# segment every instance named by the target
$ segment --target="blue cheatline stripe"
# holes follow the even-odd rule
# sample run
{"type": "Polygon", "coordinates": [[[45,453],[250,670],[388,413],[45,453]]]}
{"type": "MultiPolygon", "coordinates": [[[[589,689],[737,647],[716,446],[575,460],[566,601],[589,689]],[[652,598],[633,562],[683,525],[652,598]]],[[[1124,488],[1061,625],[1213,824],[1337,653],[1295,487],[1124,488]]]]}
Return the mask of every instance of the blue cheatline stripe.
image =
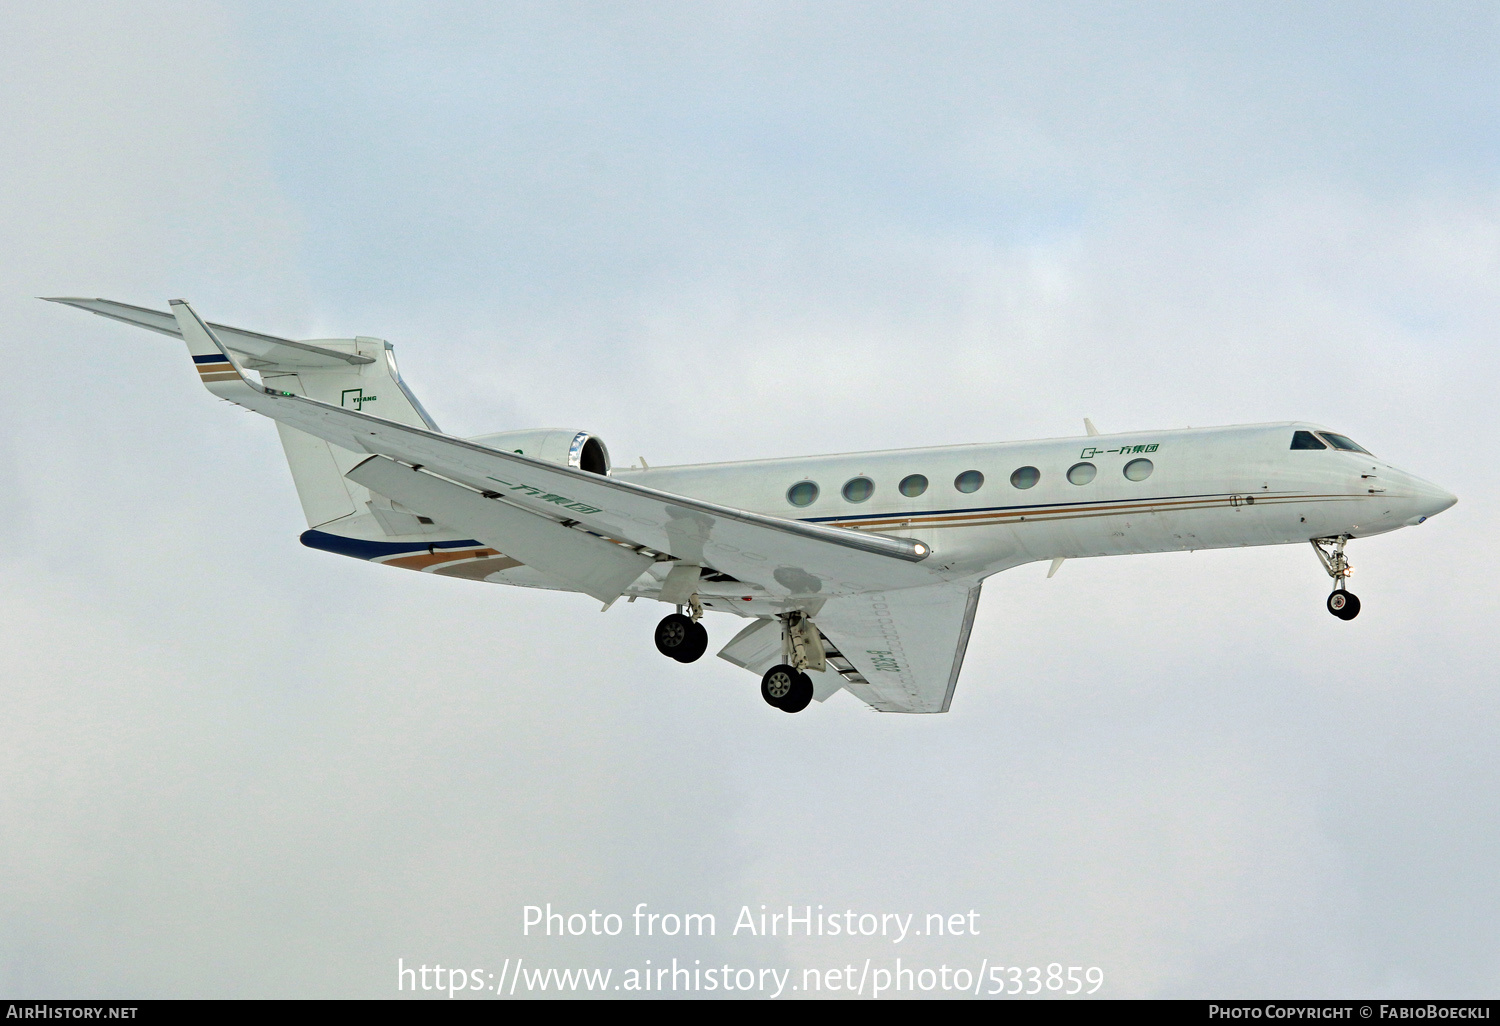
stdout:
{"type": "Polygon", "coordinates": [[[307,547],[367,560],[386,556],[426,552],[435,549],[473,548],[484,547],[478,540],[445,540],[427,544],[382,542],[375,542],[341,536],[315,530],[307,530],[300,537],[301,543],[307,547]]]}
{"type": "Polygon", "coordinates": [[[217,363],[221,362],[225,363],[229,362],[228,358],[222,354],[211,354],[209,355],[199,355],[193,356],[194,364],[200,364],[217,363]]]}

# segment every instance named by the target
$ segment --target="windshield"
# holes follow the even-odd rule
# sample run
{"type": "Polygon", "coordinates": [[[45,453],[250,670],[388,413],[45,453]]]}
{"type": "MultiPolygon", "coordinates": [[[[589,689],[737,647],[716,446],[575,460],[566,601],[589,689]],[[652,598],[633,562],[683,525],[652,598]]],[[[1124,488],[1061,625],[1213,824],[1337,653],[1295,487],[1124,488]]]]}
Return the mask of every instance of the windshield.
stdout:
{"type": "Polygon", "coordinates": [[[1324,450],[1328,447],[1311,432],[1303,430],[1299,430],[1294,433],[1290,448],[1294,450],[1324,450]]]}
{"type": "Polygon", "coordinates": [[[1336,449],[1372,455],[1365,449],[1354,442],[1346,436],[1325,431],[1320,436],[1336,449]]]}

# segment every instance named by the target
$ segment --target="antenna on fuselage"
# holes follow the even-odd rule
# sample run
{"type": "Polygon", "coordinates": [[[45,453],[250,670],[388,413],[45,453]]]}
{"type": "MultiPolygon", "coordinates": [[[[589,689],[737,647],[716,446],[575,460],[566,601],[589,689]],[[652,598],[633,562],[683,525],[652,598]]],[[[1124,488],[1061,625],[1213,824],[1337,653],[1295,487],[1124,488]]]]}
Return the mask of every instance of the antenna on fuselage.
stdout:
{"type": "Polygon", "coordinates": [[[1096,436],[1101,434],[1089,418],[1085,417],[1083,418],[1087,436],[1096,436]]]}

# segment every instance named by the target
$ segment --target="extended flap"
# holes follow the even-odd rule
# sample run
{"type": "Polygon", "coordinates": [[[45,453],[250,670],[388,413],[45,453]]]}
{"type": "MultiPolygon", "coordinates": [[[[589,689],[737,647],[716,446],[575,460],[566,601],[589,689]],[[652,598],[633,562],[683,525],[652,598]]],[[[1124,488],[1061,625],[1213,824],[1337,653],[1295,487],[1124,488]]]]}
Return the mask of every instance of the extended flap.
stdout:
{"type": "Polygon", "coordinates": [[[380,456],[355,466],[346,476],[366,488],[467,534],[554,579],[607,603],[615,599],[653,563],[653,559],[625,547],[495,499],[486,498],[476,491],[380,456]]]}

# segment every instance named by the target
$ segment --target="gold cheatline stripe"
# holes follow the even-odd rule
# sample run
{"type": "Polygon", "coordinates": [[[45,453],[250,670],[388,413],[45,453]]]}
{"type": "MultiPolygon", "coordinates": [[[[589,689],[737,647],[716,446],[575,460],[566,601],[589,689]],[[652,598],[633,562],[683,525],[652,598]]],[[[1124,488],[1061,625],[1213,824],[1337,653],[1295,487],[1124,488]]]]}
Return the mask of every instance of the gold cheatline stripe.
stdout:
{"type": "Polygon", "coordinates": [[[416,554],[378,560],[385,564],[409,569],[420,570],[440,564],[501,555],[497,551],[491,548],[456,550],[430,553],[422,552],[416,554]]]}
{"type": "MultiPolygon", "coordinates": [[[[878,528],[897,529],[928,526],[975,526],[1027,519],[1054,521],[1058,520],[1120,515],[1163,510],[1190,511],[1237,505],[1227,497],[1209,499],[1185,499],[1137,503],[1128,505],[1068,506],[922,516],[882,518],[878,520],[834,521],[833,526],[869,529],[878,528]]],[[[1256,496],[1254,504],[1241,501],[1238,505],[1266,505],[1308,502],[1330,499],[1355,499],[1364,497],[1357,495],[1308,495],[1279,497],[1256,496]]]]}

